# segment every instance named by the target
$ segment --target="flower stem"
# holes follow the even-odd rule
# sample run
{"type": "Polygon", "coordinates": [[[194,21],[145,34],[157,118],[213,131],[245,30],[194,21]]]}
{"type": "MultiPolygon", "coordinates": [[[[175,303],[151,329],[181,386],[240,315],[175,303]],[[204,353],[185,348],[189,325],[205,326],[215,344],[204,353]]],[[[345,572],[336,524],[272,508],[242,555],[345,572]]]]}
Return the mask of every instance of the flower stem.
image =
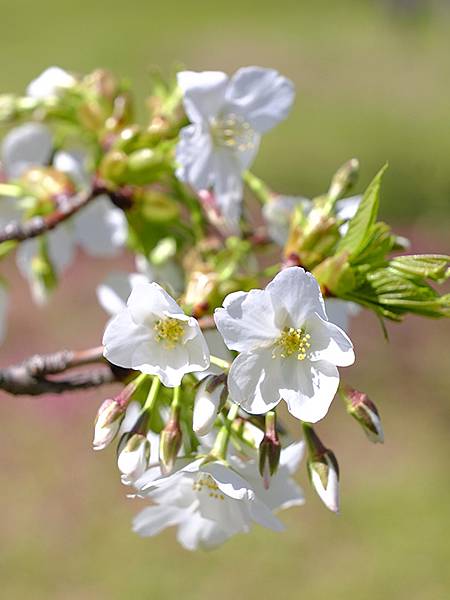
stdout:
{"type": "Polygon", "coordinates": [[[256,197],[263,205],[268,203],[271,199],[272,193],[269,187],[259,178],[253,174],[249,171],[244,171],[243,178],[246,184],[256,197]]]}
{"type": "Polygon", "coordinates": [[[238,413],[239,408],[237,404],[232,403],[227,416],[226,421],[220,430],[217,436],[212,450],[211,455],[220,460],[226,460],[227,449],[231,433],[231,428],[232,424],[238,413]]]}
{"type": "Polygon", "coordinates": [[[153,410],[161,383],[159,377],[155,376],[153,379],[146,401],[143,408],[143,411],[147,411],[151,412],[153,410]]]}
{"type": "Polygon", "coordinates": [[[215,365],[225,370],[229,370],[231,366],[231,362],[221,359],[220,358],[213,355],[211,355],[210,358],[210,362],[215,365]]]}

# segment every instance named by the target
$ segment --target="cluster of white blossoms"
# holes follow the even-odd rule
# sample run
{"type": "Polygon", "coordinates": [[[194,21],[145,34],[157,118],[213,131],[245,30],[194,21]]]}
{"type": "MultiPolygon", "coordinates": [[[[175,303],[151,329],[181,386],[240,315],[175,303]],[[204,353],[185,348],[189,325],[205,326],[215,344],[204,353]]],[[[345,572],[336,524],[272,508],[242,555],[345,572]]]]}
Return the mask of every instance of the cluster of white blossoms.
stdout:
{"type": "MultiPolygon", "coordinates": [[[[274,512],[303,503],[303,494],[292,478],[303,454],[303,442],[295,442],[280,450],[277,433],[251,424],[251,415],[272,414],[281,399],[286,401],[291,414],[305,422],[314,423],[325,416],[339,386],[338,366],[348,366],[354,362],[353,346],[344,331],[328,321],[321,292],[314,277],[299,267],[290,267],[279,273],[264,289],[230,294],[214,314],[215,323],[228,349],[240,353],[228,362],[211,355],[198,321],[186,315],[172,297],[156,282],[136,281],[126,303],[116,297],[103,305],[116,315],[108,322],[103,339],[105,357],[112,363],[153,377],[149,397],[142,410],[134,414],[135,424],[128,423],[119,446],[118,464],[124,482],[135,487],[137,496],[147,498],[153,503],[134,520],[134,530],[144,536],[155,535],[168,526],[177,526],[179,542],[188,549],[214,547],[236,533],[248,531],[254,522],[279,532],[283,527],[274,512]],[[166,427],[158,434],[142,427],[162,411],[170,414],[166,427]],[[194,451],[182,443],[182,422],[192,430],[190,436],[198,436],[201,445],[194,451]],[[174,389],[173,401],[167,404],[159,384],[174,389]],[[212,362],[221,366],[223,374],[205,374],[212,362]],[[270,465],[270,477],[262,477],[264,460],[270,465]],[[193,384],[195,402],[189,407],[190,388],[193,384]]],[[[110,402],[99,413],[100,426],[96,431],[96,444],[111,432],[117,433],[127,403],[119,399],[114,407],[110,402]]],[[[328,477],[334,502],[326,504],[337,511],[337,472],[331,469],[328,477]]]]}
{"type": "MultiPolygon", "coordinates": [[[[44,303],[80,248],[87,256],[114,258],[126,248],[134,256],[135,272],[113,271],[97,288],[97,298],[109,316],[101,347],[35,358],[0,373],[0,387],[8,392],[36,394],[97,386],[114,381],[122,390],[102,402],[95,419],[93,449],[99,452],[117,440],[117,465],[130,497],[149,501],[134,520],[133,529],[141,536],[154,536],[166,528],[176,527],[178,541],[188,550],[213,548],[256,524],[276,532],[284,529],[278,512],[304,503],[303,491],[294,479],[304,453],[310,483],[328,510],[339,512],[339,468],[335,454],[319,439],[315,424],[325,418],[336,395],[372,442],[384,441],[379,411],[369,397],[341,380],[340,368],[352,365],[356,357],[348,335],[350,318],[365,307],[382,319],[400,321],[408,312],[436,318],[450,314],[450,295],[440,295],[429,282],[442,283],[450,274],[446,255],[391,256],[407,246],[385,223],[376,222],[383,167],[362,195],[348,196],[358,174],[358,160],[350,159],[336,171],[326,192],[312,199],[277,194],[250,170],[264,134],[287,118],[295,97],[293,83],[275,70],[252,66],[239,69],[231,78],[221,71],[182,71],[171,82],[155,77],[146,106],[148,122],[136,123],[130,86],[102,68],[81,77],[52,66],[30,83],[24,96],[0,94],[0,124],[9,127],[0,147],[0,260],[13,253],[20,272],[28,279],[35,302],[44,303]],[[255,202],[248,204],[244,184],[255,202]]],[[[5,332],[3,317],[7,306],[7,281],[0,276],[0,342],[5,332]]]]}

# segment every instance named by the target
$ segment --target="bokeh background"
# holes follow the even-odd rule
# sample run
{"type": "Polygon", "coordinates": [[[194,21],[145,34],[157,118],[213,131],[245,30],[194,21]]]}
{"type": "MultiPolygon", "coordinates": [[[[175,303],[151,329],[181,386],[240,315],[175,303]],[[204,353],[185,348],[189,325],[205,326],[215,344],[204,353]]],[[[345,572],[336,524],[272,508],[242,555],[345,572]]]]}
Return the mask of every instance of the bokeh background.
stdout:
{"type": "MultiPolygon", "coordinates": [[[[58,600],[247,598],[251,600],[271,597],[346,600],[443,600],[450,597],[450,528],[448,324],[410,318],[402,325],[390,325],[390,343],[385,342],[374,316],[355,318],[352,335],[360,361],[345,373],[353,384],[367,391],[379,406],[385,424],[386,444],[373,447],[337,402],[318,432],[339,457],[342,473],[342,513],[337,517],[327,512],[308,487],[304,467],[298,475],[306,491],[307,505],[285,513],[286,533],[279,535],[257,529],[208,554],[191,554],[176,546],[173,530],[149,541],[136,538],[128,526],[138,504],[126,498],[115,467],[113,449],[95,455],[90,448],[93,419],[98,405],[111,390],[34,399],[0,396],[0,598],[58,600]]],[[[254,170],[280,192],[307,195],[323,192],[335,167],[356,155],[362,163],[360,190],[387,159],[390,164],[383,191],[382,215],[396,224],[399,232],[412,238],[412,251],[448,251],[450,181],[450,3],[421,0],[302,1],[230,0],[224,2],[129,0],[81,0],[63,3],[55,0],[1,0],[0,70],[1,92],[22,91],[30,80],[51,64],[84,73],[101,65],[129,78],[141,102],[149,89],[149,73],[154,64],[168,70],[180,62],[189,68],[233,70],[249,63],[275,67],[294,80],[299,94],[290,119],[266,136],[254,170]]],[[[47,308],[33,308],[25,283],[16,276],[12,261],[2,267],[12,286],[9,335],[0,352],[1,366],[38,352],[99,344],[106,318],[96,303],[94,286],[110,269],[132,265],[126,258],[118,263],[90,260],[81,254],[47,308]]]]}

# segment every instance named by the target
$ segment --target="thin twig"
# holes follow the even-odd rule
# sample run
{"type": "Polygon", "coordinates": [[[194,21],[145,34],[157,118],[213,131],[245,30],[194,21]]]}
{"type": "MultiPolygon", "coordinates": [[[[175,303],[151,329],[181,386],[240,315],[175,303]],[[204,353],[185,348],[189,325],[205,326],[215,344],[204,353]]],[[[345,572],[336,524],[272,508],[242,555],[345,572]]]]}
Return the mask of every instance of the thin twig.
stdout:
{"type": "Polygon", "coordinates": [[[13,222],[6,225],[0,233],[0,243],[7,241],[14,241],[21,242],[27,239],[33,238],[53,229],[66,220],[82,208],[99,195],[106,191],[102,188],[93,187],[93,189],[82,192],[62,202],[59,208],[49,215],[43,216],[36,216],[24,222],[13,222]]]}

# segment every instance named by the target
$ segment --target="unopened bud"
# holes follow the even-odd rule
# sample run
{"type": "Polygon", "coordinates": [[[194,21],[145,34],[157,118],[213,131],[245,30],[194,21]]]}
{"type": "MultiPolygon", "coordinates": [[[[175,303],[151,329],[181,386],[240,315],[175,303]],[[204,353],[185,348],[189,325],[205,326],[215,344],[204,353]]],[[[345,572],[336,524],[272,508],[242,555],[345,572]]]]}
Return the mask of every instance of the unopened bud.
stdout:
{"type": "Polygon", "coordinates": [[[115,437],[119,429],[125,413],[124,407],[115,399],[108,399],[103,402],[98,411],[95,422],[93,446],[93,450],[101,450],[108,446],[115,437]]]}
{"type": "Polygon", "coordinates": [[[361,392],[350,387],[345,387],[340,390],[340,394],[346,404],[347,412],[359,422],[367,436],[369,440],[375,443],[384,443],[384,434],[380,416],[376,406],[365,393],[361,392]]]}
{"type": "Polygon", "coordinates": [[[210,432],[213,426],[218,414],[225,404],[228,393],[225,383],[225,377],[222,375],[212,375],[206,377],[200,384],[197,391],[194,404],[193,415],[193,430],[198,436],[203,436],[210,432]]]}
{"type": "Polygon", "coordinates": [[[18,117],[17,104],[16,97],[11,94],[0,95],[0,123],[6,123],[14,121],[18,117]]]}
{"type": "Polygon", "coordinates": [[[270,483],[270,479],[276,472],[279,465],[281,450],[281,446],[276,429],[276,417],[275,412],[271,411],[266,414],[266,428],[264,436],[259,448],[259,470],[262,477],[265,489],[269,489],[270,483]]]}
{"type": "Polygon", "coordinates": [[[142,148],[131,153],[128,158],[127,173],[127,183],[139,185],[154,182],[164,166],[164,161],[162,155],[158,152],[149,148],[142,148]]]}
{"type": "Polygon", "coordinates": [[[356,159],[351,159],[340,167],[333,177],[328,192],[328,199],[333,203],[340,198],[342,198],[351,187],[356,183],[359,173],[359,161],[356,159]]]}
{"type": "Polygon", "coordinates": [[[143,475],[148,467],[150,455],[150,443],[146,436],[140,433],[136,433],[131,435],[120,452],[118,458],[118,467],[122,475],[122,482],[127,485],[131,484],[143,475]]]}
{"type": "Polygon", "coordinates": [[[66,174],[51,167],[34,167],[25,171],[21,177],[20,182],[26,193],[33,197],[38,199],[42,202],[49,202],[60,197],[67,197],[72,196],[75,192],[75,186],[66,174]]]}
{"type": "Polygon", "coordinates": [[[128,156],[124,152],[117,150],[112,150],[105,155],[102,160],[99,167],[99,174],[102,179],[116,183],[121,183],[124,179],[124,174],[126,173],[128,156]]]}
{"type": "Polygon", "coordinates": [[[174,410],[168,422],[160,435],[159,457],[161,466],[161,470],[164,475],[171,473],[175,464],[176,459],[182,443],[182,433],[179,420],[179,410],[174,410]]]}
{"type": "Polygon", "coordinates": [[[308,473],[312,485],[326,507],[330,510],[337,513],[339,510],[339,469],[336,457],[333,452],[325,447],[311,426],[304,424],[304,431],[309,453],[307,464],[308,473]]]}

